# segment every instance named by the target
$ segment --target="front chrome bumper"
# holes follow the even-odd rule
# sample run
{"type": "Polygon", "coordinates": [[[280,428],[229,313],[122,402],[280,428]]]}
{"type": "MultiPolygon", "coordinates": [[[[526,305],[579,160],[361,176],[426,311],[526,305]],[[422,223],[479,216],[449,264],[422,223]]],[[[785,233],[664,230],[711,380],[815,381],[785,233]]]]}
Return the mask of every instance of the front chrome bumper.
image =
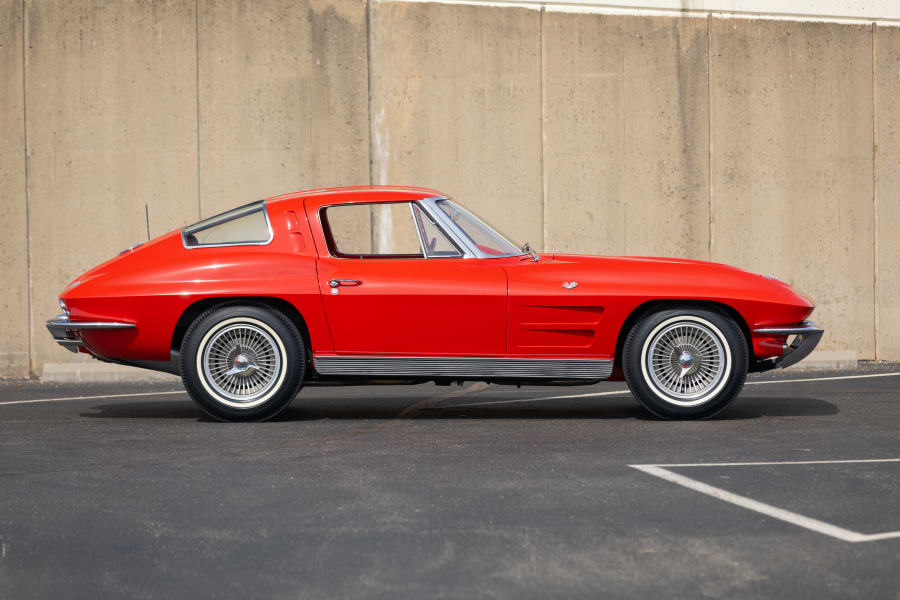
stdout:
{"type": "Polygon", "coordinates": [[[776,368],[786,368],[798,363],[808,356],[817,346],[825,330],[818,327],[812,322],[805,322],[798,325],[781,327],[766,327],[753,330],[753,334],[780,336],[796,336],[790,345],[786,348],[785,353],[778,357],[758,362],[754,371],[764,371],[776,368]]]}
{"type": "Polygon", "coordinates": [[[83,330],[106,329],[119,329],[134,328],[136,324],[111,321],[70,321],[68,314],[61,314],[45,323],[48,330],[58,344],[73,352],[78,352],[78,348],[84,344],[79,333],[83,330]]]}

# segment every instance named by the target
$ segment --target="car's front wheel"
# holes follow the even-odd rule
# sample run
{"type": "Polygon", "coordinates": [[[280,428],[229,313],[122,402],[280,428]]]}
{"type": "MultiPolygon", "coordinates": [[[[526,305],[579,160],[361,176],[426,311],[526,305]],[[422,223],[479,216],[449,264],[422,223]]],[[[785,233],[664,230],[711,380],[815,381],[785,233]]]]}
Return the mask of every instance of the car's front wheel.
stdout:
{"type": "Polygon", "coordinates": [[[195,402],[212,417],[225,421],[261,421],[275,416],[291,402],[301,387],[305,366],[304,346],[301,335],[294,324],[280,312],[259,306],[224,306],[211,309],[198,317],[186,332],[181,349],[181,373],[186,390],[195,402]]]}
{"type": "Polygon", "coordinates": [[[653,312],[636,323],[629,333],[623,346],[622,365],[629,388],[640,403],[653,414],[666,419],[705,419],[717,414],[735,399],[744,385],[748,368],[748,349],[744,334],[734,319],[719,311],[690,307],[653,312]]]}

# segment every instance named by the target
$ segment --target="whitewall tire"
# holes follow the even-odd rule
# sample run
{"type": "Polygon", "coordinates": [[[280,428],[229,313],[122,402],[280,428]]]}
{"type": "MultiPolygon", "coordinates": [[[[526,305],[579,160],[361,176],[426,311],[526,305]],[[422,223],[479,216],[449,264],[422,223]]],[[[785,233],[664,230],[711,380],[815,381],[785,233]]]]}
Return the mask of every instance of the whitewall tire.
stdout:
{"type": "Polygon", "coordinates": [[[654,312],[639,320],[630,331],[623,347],[622,364],[627,383],[638,401],[653,414],[666,419],[697,419],[708,418],[718,413],[737,397],[745,382],[748,366],[748,349],[745,337],[739,325],[729,315],[714,309],[686,307],[654,312]]]}
{"type": "Polygon", "coordinates": [[[181,349],[181,373],[186,389],[201,408],[216,419],[228,421],[258,421],[273,417],[290,403],[302,385],[305,363],[303,340],[295,325],[280,312],[261,306],[224,306],[211,309],[198,317],[186,332],[181,349]]]}

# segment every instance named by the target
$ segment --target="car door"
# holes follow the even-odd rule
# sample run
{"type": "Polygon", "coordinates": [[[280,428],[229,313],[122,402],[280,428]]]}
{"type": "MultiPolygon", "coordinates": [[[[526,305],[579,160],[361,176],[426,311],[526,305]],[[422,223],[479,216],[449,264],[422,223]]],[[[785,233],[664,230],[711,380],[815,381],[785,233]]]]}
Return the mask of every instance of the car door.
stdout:
{"type": "Polygon", "coordinates": [[[307,207],[311,223],[321,228],[319,242],[326,247],[319,252],[318,269],[319,285],[335,353],[357,355],[436,356],[504,356],[506,352],[507,320],[507,282],[504,269],[488,260],[466,258],[422,208],[411,201],[370,203],[356,202],[307,207]]]}

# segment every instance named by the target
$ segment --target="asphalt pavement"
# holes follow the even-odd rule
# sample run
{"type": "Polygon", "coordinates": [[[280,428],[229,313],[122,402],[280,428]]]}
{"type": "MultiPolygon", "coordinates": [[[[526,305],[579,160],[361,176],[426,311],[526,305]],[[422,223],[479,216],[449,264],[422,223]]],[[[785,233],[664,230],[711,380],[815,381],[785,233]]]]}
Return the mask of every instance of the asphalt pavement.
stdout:
{"type": "Polygon", "coordinates": [[[226,424],[210,421],[176,384],[53,385],[36,382],[0,382],[0,598],[642,598],[900,598],[900,365],[877,365],[853,372],[785,372],[752,377],[739,400],[713,421],[660,422],[640,409],[620,382],[587,387],[409,386],[305,389],[276,421],[256,424],[226,424]]]}

